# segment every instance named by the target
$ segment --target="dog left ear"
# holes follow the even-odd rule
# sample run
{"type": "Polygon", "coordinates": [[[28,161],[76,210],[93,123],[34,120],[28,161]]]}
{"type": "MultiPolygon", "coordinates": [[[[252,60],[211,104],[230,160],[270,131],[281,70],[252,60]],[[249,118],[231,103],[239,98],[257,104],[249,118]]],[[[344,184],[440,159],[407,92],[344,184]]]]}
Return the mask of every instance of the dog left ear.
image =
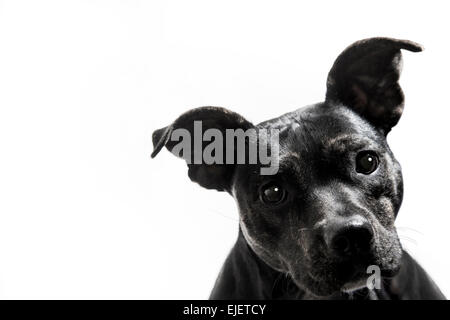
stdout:
{"type": "Polygon", "coordinates": [[[423,50],[422,46],[411,41],[386,38],[371,38],[356,42],[347,48],[339,55],[329,73],[327,83],[326,102],[334,104],[342,104],[354,110],[386,134],[396,125],[402,114],[404,103],[404,95],[398,83],[402,65],[401,49],[418,52],[423,50]]]}
{"type": "MultiPolygon", "coordinates": [[[[206,146],[207,142],[203,141],[204,135],[202,131],[205,130],[205,136],[209,129],[218,135],[225,136],[228,129],[241,129],[244,131],[255,126],[237,113],[218,107],[202,107],[200,108],[192,109],[178,117],[171,125],[155,131],[152,136],[154,150],[150,157],[155,157],[164,146],[175,155],[184,159],[188,165],[188,174],[190,179],[205,188],[210,189],[215,189],[219,191],[231,191],[231,179],[235,169],[235,165],[229,164],[222,160],[209,164],[203,161],[202,156],[206,146]],[[175,148],[179,144],[181,137],[183,142],[187,141],[184,149],[175,148]],[[197,148],[195,141],[197,134],[201,140],[197,148]],[[196,129],[196,123],[201,125],[201,129],[196,129]]],[[[219,149],[223,149],[222,155],[226,155],[226,144],[219,144],[219,149]]],[[[234,159],[237,155],[237,151],[235,146],[232,155],[234,159]]],[[[218,138],[213,134],[214,140],[218,138]]]]}

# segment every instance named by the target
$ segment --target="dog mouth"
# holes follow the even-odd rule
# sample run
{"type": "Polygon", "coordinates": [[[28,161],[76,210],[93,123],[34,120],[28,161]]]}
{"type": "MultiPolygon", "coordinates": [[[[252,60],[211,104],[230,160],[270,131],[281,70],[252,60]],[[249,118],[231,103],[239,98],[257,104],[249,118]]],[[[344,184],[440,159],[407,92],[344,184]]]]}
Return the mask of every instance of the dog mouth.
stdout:
{"type": "Polygon", "coordinates": [[[346,283],[342,285],[340,291],[347,293],[350,293],[364,288],[375,289],[380,289],[380,287],[377,287],[377,282],[381,287],[382,278],[391,278],[398,274],[401,266],[393,266],[392,268],[382,269],[377,265],[373,264],[364,269],[365,272],[360,271],[355,273],[346,283]]]}
{"type": "Polygon", "coordinates": [[[372,264],[367,261],[348,261],[338,263],[331,265],[327,265],[327,268],[314,268],[308,272],[303,278],[297,277],[293,275],[294,280],[300,288],[302,287],[312,294],[318,297],[325,297],[340,293],[351,293],[365,288],[374,289],[380,289],[376,284],[382,284],[382,278],[390,278],[396,275],[399,270],[399,266],[393,266],[385,267],[379,266],[375,263],[372,264]]]}
{"type": "Polygon", "coordinates": [[[339,291],[346,292],[350,292],[358,290],[363,288],[367,286],[367,282],[368,276],[371,276],[367,272],[369,265],[358,261],[353,263],[349,262],[338,265],[336,273],[338,278],[342,284],[339,291]]]}

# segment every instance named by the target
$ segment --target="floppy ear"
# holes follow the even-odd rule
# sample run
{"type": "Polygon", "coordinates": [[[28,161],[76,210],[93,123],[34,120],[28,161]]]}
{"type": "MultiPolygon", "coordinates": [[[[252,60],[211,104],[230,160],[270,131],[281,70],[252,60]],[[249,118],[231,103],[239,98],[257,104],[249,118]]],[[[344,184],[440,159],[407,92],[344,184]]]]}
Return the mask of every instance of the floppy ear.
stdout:
{"type": "MultiPolygon", "coordinates": [[[[202,158],[206,143],[202,138],[204,132],[210,129],[217,135],[224,137],[226,129],[241,129],[245,131],[254,125],[238,114],[223,108],[217,107],[201,107],[189,111],[183,114],[170,125],[154,132],[152,137],[154,148],[151,158],[154,158],[164,146],[170,151],[181,158],[185,159],[188,165],[188,174],[191,180],[208,189],[215,189],[219,191],[230,191],[230,186],[231,180],[235,167],[233,164],[227,164],[223,161],[214,162],[210,164],[205,163],[202,158]],[[182,149],[176,147],[181,141],[181,137],[188,141],[183,141],[186,148],[182,149]],[[200,143],[193,141],[196,139],[202,139],[200,143]]],[[[218,145],[221,150],[215,150],[223,153],[221,154],[225,157],[226,147],[222,140],[222,144],[218,145]]],[[[216,142],[217,137],[213,135],[211,141],[216,142]]]]}
{"type": "Polygon", "coordinates": [[[410,41],[387,38],[371,38],[359,41],[346,48],[337,58],[328,75],[326,101],[330,103],[345,105],[358,113],[386,134],[396,125],[402,114],[404,103],[404,95],[398,83],[402,65],[401,49],[417,52],[424,50],[419,44],[410,41]]]}

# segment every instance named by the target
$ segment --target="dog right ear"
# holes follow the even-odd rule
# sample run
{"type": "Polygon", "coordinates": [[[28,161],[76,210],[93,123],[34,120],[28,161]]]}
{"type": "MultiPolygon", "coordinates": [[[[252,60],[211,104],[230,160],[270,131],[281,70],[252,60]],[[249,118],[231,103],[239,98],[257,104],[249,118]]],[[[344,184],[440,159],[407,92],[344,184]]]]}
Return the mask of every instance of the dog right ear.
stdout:
{"type": "Polygon", "coordinates": [[[339,55],[329,73],[327,81],[327,88],[326,101],[333,104],[343,104],[359,114],[386,134],[396,125],[402,114],[404,103],[404,95],[398,82],[401,70],[401,49],[416,52],[422,51],[422,47],[418,44],[410,41],[387,38],[370,38],[356,42],[347,48],[339,55]]]}
{"type": "MultiPolygon", "coordinates": [[[[154,150],[150,156],[154,158],[164,146],[175,155],[182,158],[187,162],[188,168],[188,174],[191,180],[208,189],[215,189],[219,191],[230,191],[231,179],[236,165],[230,164],[226,164],[224,160],[212,163],[205,163],[202,158],[206,143],[203,140],[203,133],[209,129],[214,133],[210,138],[214,141],[219,133],[224,137],[226,129],[241,129],[245,131],[255,126],[240,115],[226,109],[218,107],[201,107],[189,111],[183,114],[179,117],[170,125],[161,129],[155,130],[152,136],[154,150]],[[183,144],[187,148],[179,148],[180,138],[183,138],[183,144]],[[199,145],[193,140],[200,137],[202,140],[199,145]],[[200,123],[202,128],[197,128],[200,123]]],[[[225,151],[221,154],[225,155],[225,151]]]]}

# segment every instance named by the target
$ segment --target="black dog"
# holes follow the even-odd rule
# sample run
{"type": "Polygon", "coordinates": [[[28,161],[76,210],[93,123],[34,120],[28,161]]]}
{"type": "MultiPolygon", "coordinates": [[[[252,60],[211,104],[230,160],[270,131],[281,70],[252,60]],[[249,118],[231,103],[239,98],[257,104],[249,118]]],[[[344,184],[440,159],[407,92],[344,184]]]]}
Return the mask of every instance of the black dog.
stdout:
{"type": "MultiPolygon", "coordinates": [[[[207,164],[188,161],[190,179],[206,188],[227,191],[236,199],[240,215],[239,236],[221,271],[211,295],[211,299],[343,299],[347,298],[380,299],[446,299],[426,273],[401,247],[394,224],[402,199],[403,190],[401,169],[386,141],[386,136],[401,117],[404,101],[403,93],[398,83],[401,64],[401,49],[417,52],[422,50],[421,46],[413,42],[386,38],[371,38],[354,43],[338,57],[328,75],[326,97],[324,102],[305,107],[255,126],[238,114],[221,108],[209,107],[194,109],[182,115],[171,125],[153,133],[154,150],[152,158],[165,146],[172,151],[176,143],[170,139],[175,129],[183,128],[192,134],[195,121],[202,121],[203,129],[214,128],[223,132],[227,129],[279,129],[279,135],[279,150],[279,171],[274,175],[261,175],[258,168],[262,165],[243,163],[233,165],[217,163],[207,164]],[[369,265],[378,266],[381,276],[381,287],[368,289],[366,283],[368,276],[367,269],[369,265]]],[[[179,155],[188,160],[196,151],[188,155],[179,155]]]]}

